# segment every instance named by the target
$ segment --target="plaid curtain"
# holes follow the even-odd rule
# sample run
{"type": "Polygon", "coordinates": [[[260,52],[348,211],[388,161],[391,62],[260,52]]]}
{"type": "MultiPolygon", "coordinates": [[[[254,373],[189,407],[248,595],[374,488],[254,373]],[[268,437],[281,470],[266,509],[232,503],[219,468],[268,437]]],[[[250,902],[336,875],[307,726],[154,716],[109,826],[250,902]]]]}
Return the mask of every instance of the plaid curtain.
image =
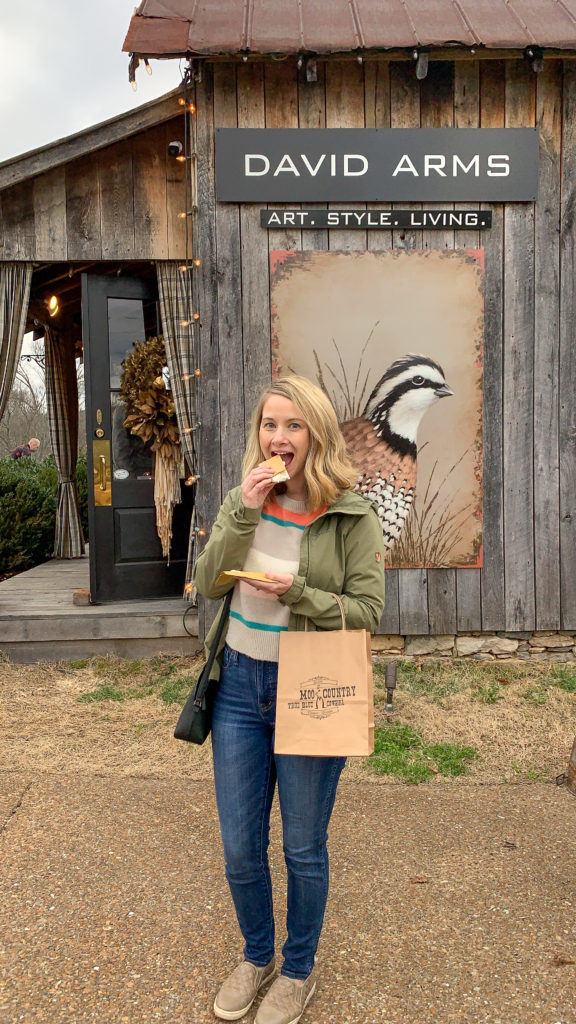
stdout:
{"type": "Polygon", "coordinates": [[[67,559],[81,557],[85,552],[83,532],[80,519],[76,483],[76,466],[78,454],[78,395],[75,356],[72,342],[67,343],[63,335],[48,324],[45,333],[45,348],[46,392],[51,442],[58,470],[58,499],[55,538],[54,557],[67,559]]]}
{"type": "MultiPolygon", "coordinates": [[[[191,298],[188,271],[183,272],[177,262],[156,262],[156,266],[163,336],[165,341],[171,388],[175,405],[183,452],[193,475],[197,474],[197,462],[194,426],[197,422],[196,383],[195,371],[198,367],[193,324],[183,325],[191,316],[191,298]]],[[[195,600],[196,595],[192,580],[196,551],[196,508],[194,507],[190,530],[184,596],[186,600],[195,600]]]]}
{"type": "Polygon", "coordinates": [[[26,322],[32,274],[32,263],[6,263],[0,263],[0,421],[3,416],[13,385],[19,361],[26,322]]]}

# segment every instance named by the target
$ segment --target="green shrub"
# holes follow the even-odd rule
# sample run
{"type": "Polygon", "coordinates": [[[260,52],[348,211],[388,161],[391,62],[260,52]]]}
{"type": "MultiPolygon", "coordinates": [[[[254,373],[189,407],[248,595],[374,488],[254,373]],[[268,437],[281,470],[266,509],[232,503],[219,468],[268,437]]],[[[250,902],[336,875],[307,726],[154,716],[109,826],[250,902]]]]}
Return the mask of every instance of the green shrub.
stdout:
{"type": "MultiPolygon", "coordinates": [[[[0,458],[0,576],[23,571],[51,558],[54,546],[58,483],[58,473],[53,455],[40,461],[33,457],[25,457],[15,460],[8,458],[0,458]]],[[[86,462],[84,455],[79,462],[79,488],[80,510],[83,527],[87,533],[87,495],[86,462]]]]}

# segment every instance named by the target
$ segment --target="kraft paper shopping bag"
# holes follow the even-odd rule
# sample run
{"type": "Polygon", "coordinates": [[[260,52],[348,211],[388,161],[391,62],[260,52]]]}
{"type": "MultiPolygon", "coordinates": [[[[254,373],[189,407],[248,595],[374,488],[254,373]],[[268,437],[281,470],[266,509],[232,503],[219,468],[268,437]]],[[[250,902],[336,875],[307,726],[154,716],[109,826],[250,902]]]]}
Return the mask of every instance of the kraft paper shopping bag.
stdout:
{"type": "MultiPolygon", "coordinates": [[[[373,679],[370,634],[364,630],[309,631],[281,633],[280,644],[275,739],[275,753],[329,756],[368,756],[374,749],[373,679]]],[[[343,607],[338,599],[340,605],[344,623],[343,607]]]]}

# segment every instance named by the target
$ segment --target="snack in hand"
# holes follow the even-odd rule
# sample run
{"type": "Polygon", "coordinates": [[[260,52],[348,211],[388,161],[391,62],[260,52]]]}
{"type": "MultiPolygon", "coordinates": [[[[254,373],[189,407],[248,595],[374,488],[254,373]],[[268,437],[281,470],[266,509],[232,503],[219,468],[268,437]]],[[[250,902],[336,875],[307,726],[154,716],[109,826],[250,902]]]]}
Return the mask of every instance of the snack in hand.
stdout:
{"type": "Polygon", "coordinates": [[[272,483],[280,483],[289,480],[290,476],[280,455],[275,455],[270,459],[266,460],[258,465],[270,467],[273,470],[274,474],[272,478],[272,483]]]}

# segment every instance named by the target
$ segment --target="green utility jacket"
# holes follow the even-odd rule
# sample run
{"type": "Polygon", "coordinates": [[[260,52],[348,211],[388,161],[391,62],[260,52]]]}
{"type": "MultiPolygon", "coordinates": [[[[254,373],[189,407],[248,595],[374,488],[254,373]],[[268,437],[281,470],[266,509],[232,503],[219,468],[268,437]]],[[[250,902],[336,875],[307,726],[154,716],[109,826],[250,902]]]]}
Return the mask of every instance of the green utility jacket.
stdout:
{"type": "MultiPolygon", "coordinates": [[[[299,568],[292,585],[278,600],[290,607],[289,630],[304,630],[306,617],[309,629],[331,630],[341,628],[341,614],[332,593],[340,594],[345,611],[347,628],[374,631],[378,625],[384,608],[385,578],[383,532],[375,509],[367,499],[348,490],[332,505],[306,528],[302,537],[299,568]]],[[[221,599],[230,588],[229,584],[218,587],[214,583],[223,570],[242,569],[261,514],[261,509],[245,508],[242,502],[241,487],[237,487],[229,492],[220,510],[207,544],[196,563],[195,582],[199,593],[208,598],[221,599]]],[[[225,644],[225,629],[211,676],[218,679],[220,668],[220,654],[225,644]]],[[[206,637],[207,651],[216,632],[217,618],[206,637]]]]}

